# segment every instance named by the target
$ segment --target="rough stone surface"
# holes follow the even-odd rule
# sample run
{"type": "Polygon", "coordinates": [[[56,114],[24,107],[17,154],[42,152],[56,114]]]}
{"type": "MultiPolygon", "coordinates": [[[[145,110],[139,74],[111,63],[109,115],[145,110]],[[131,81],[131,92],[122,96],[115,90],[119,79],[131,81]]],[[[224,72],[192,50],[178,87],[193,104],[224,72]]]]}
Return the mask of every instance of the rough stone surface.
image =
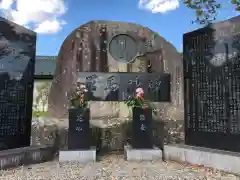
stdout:
{"type": "MultiPolygon", "coordinates": [[[[182,77],[182,68],[181,55],[177,52],[176,48],[163,38],[146,27],[131,23],[108,21],[92,21],[83,25],[76,29],[66,38],[61,47],[58,55],[56,69],[52,85],[49,96],[49,111],[51,116],[59,118],[66,118],[67,116],[68,99],[66,95],[68,95],[73,91],[76,78],[76,72],[79,71],[114,72],[146,72],[147,60],[151,61],[153,71],[162,72],[167,72],[171,73],[172,79],[171,97],[172,101],[171,103],[157,103],[157,108],[166,110],[172,107],[183,108],[182,95],[183,90],[182,77]],[[152,48],[147,49],[147,53],[143,56],[138,58],[131,64],[122,64],[113,59],[107,50],[108,43],[111,38],[118,33],[126,33],[132,35],[137,41],[139,45],[139,51],[146,51],[145,45],[148,41],[152,41],[152,48]],[[99,32],[104,29],[106,27],[105,32],[99,32]],[[107,37],[103,37],[105,33],[107,37]]],[[[128,109],[121,103],[93,102],[90,104],[91,114],[91,118],[108,117],[126,117],[130,115],[128,109]]]]}
{"type": "Polygon", "coordinates": [[[53,151],[54,150],[52,146],[48,146],[42,145],[44,146],[32,146],[19,148],[13,149],[4,150],[0,151],[0,170],[19,166],[23,164],[25,165],[28,164],[34,164],[53,160],[54,156],[53,151]]]}
{"type": "Polygon", "coordinates": [[[56,119],[52,118],[40,117],[34,117],[32,120],[32,124],[31,141],[31,145],[54,145],[56,142],[57,135],[58,129],[60,123],[56,119]]]}
{"type": "Polygon", "coordinates": [[[3,180],[61,180],[239,180],[240,177],[234,175],[221,172],[213,169],[205,168],[198,166],[191,166],[184,164],[180,164],[168,161],[167,163],[161,161],[141,162],[129,162],[125,161],[123,155],[109,155],[109,156],[100,158],[99,162],[82,165],[74,162],[72,163],[59,164],[57,161],[42,163],[37,165],[30,166],[26,166],[19,168],[0,172],[0,179],[3,180]]]}
{"type": "MultiPolygon", "coordinates": [[[[131,143],[131,121],[127,118],[123,119],[115,118],[104,118],[90,121],[92,132],[92,145],[97,146],[97,150],[101,149],[100,150],[104,152],[111,151],[122,151],[127,143],[131,143]]],[[[53,145],[57,149],[67,149],[68,135],[68,123],[66,119],[58,119],[47,117],[41,117],[37,118],[33,118],[32,123],[32,145],[53,145]]],[[[175,121],[173,120],[163,121],[159,119],[155,119],[153,127],[154,127],[153,133],[154,137],[154,144],[160,148],[163,148],[163,144],[174,143],[184,143],[183,121],[175,121]],[[178,123],[182,122],[182,124],[178,123]]]]}
{"type": "Polygon", "coordinates": [[[162,160],[162,150],[156,147],[149,149],[134,149],[129,145],[125,146],[124,147],[124,156],[127,161],[147,161],[162,160]]]}
{"type": "Polygon", "coordinates": [[[80,163],[95,162],[96,160],[96,154],[97,156],[96,149],[94,148],[92,148],[88,150],[73,150],[59,151],[59,162],[62,163],[60,162],[65,162],[78,161],[80,163]]]}
{"type": "Polygon", "coordinates": [[[208,167],[224,171],[230,173],[236,174],[240,176],[240,153],[235,152],[231,152],[222,150],[206,148],[202,147],[191,146],[179,144],[173,145],[169,144],[171,145],[167,145],[164,147],[164,151],[165,159],[167,160],[171,160],[183,163],[196,164],[206,167],[208,167]]]}

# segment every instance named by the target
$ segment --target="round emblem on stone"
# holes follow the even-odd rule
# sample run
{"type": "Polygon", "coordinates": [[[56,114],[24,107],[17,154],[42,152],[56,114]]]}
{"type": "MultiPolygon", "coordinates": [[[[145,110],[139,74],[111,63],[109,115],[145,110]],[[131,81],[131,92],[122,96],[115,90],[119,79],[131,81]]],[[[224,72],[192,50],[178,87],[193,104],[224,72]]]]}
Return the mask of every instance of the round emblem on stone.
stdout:
{"type": "Polygon", "coordinates": [[[130,36],[126,34],[119,34],[115,36],[114,36],[109,43],[109,52],[113,58],[119,62],[126,63],[128,63],[135,59],[136,56],[138,51],[136,41],[130,36]]]}

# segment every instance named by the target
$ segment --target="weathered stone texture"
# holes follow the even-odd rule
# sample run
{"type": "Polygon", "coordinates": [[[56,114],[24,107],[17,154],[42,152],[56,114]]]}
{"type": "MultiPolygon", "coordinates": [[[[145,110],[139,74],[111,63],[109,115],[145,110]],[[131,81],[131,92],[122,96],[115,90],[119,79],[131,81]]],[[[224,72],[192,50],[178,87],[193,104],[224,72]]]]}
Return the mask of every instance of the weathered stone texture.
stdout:
{"type": "MultiPolygon", "coordinates": [[[[181,56],[173,46],[163,38],[157,35],[147,27],[143,27],[137,24],[120,22],[106,21],[92,21],[83,25],[76,29],[67,37],[63,43],[57,58],[57,63],[54,80],[49,95],[49,111],[51,116],[59,118],[66,118],[67,114],[68,100],[66,95],[72,92],[74,88],[74,84],[76,80],[76,72],[79,71],[115,72],[119,71],[124,72],[147,72],[147,62],[151,61],[153,71],[162,72],[170,72],[172,76],[172,87],[171,93],[172,103],[157,103],[157,107],[165,113],[158,114],[161,116],[165,116],[173,107],[182,109],[183,105],[182,88],[182,67],[181,56]],[[138,43],[139,47],[139,51],[147,53],[145,55],[138,58],[131,64],[125,64],[119,63],[108,53],[107,48],[109,40],[115,35],[120,33],[126,33],[134,37],[138,43]],[[148,41],[152,41],[152,48],[145,49],[144,46],[148,41]]],[[[90,104],[91,112],[91,118],[95,119],[101,117],[126,117],[130,115],[129,111],[123,103],[116,103],[114,104],[106,102],[93,102],[90,104]]],[[[162,119],[166,119],[166,117],[162,117],[162,119]]]]}
{"type": "MultiPolygon", "coordinates": [[[[76,73],[79,71],[111,72],[147,72],[147,64],[150,62],[152,66],[152,71],[159,72],[167,72],[171,74],[172,81],[171,84],[171,103],[154,103],[158,110],[158,115],[154,117],[154,128],[155,144],[162,147],[163,143],[180,143],[184,141],[183,124],[183,71],[181,54],[176,50],[174,46],[148,28],[136,24],[120,22],[106,21],[92,21],[83,25],[76,29],[67,37],[63,43],[57,58],[57,64],[54,78],[49,95],[49,115],[56,119],[56,125],[59,127],[56,129],[55,125],[47,125],[47,128],[42,125],[38,128],[49,129],[42,133],[38,131],[41,138],[41,143],[55,143],[58,148],[66,148],[67,140],[67,132],[68,126],[67,113],[68,101],[67,97],[74,89],[76,78],[76,73]],[[108,43],[113,36],[121,33],[126,33],[135,38],[139,46],[139,51],[146,54],[138,57],[130,64],[119,63],[107,52],[108,43]],[[150,40],[153,46],[146,49],[144,45],[148,43],[150,40]],[[55,137],[51,140],[46,140],[46,137],[55,137]],[[61,122],[59,119],[63,119],[61,122]]],[[[89,104],[91,111],[91,118],[93,137],[93,144],[99,146],[103,146],[102,149],[119,150],[123,149],[123,144],[131,140],[130,123],[127,123],[126,119],[131,119],[131,110],[122,102],[91,102],[89,104]]]]}
{"type": "MultiPolygon", "coordinates": [[[[122,151],[124,147],[127,143],[131,143],[131,120],[127,119],[124,120],[119,118],[109,118],[111,119],[90,120],[92,135],[92,146],[97,146],[98,150],[105,151],[122,151]]],[[[55,150],[62,149],[66,149],[68,140],[68,123],[66,119],[58,119],[47,117],[42,117],[38,118],[34,118],[32,125],[32,145],[49,145],[54,146],[55,150]]],[[[178,121],[170,120],[164,121],[155,119],[153,127],[154,127],[153,133],[154,137],[154,141],[155,145],[161,148],[163,147],[163,144],[174,143],[184,143],[183,121],[178,121]]]]}

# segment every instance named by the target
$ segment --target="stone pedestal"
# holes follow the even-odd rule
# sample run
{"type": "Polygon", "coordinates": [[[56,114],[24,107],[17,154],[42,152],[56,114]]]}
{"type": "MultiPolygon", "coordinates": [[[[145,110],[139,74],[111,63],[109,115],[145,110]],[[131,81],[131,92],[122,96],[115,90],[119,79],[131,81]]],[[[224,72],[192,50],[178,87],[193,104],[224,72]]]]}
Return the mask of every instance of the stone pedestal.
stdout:
{"type": "Polygon", "coordinates": [[[60,151],[59,154],[59,162],[62,163],[60,162],[65,162],[76,161],[81,163],[94,162],[96,161],[96,148],[92,148],[88,150],[70,150],[60,151]]]}
{"type": "Polygon", "coordinates": [[[124,147],[124,156],[127,161],[149,161],[158,160],[162,160],[162,152],[159,148],[155,147],[154,147],[150,149],[133,149],[132,146],[128,145],[124,147]]]}
{"type": "Polygon", "coordinates": [[[194,146],[190,146],[182,144],[169,144],[164,146],[165,156],[166,160],[175,161],[177,162],[190,164],[202,166],[208,168],[210,168],[229,173],[235,174],[239,176],[240,176],[240,153],[214,149],[207,148],[194,146]]]}
{"type": "Polygon", "coordinates": [[[41,163],[43,162],[52,160],[54,157],[53,148],[52,146],[42,145],[40,146],[32,146],[19,148],[6,150],[0,151],[0,170],[4,169],[11,168],[23,165],[27,165],[41,163]]]}
{"type": "Polygon", "coordinates": [[[153,139],[152,116],[152,110],[151,108],[147,108],[145,109],[141,107],[134,107],[133,110],[132,132],[132,134],[133,136],[131,144],[134,149],[149,149],[153,148],[153,139]]]}
{"type": "Polygon", "coordinates": [[[124,153],[126,160],[131,161],[143,161],[145,160],[150,161],[163,158],[162,157],[162,151],[158,148],[154,146],[153,139],[152,114],[152,110],[151,108],[147,108],[145,109],[141,107],[134,107],[133,110],[132,132],[132,138],[131,145],[128,145],[124,147],[124,153]]]}
{"type": "Polygon", "coordinates": [[[89,125],[90,117],[90,110],[89,108],[83,109],[79,108],[77,109],[69,109],[69,120],[68,139],[68,149],[71,150],[77,150],[81,149],[82,150],[86,150],[90,149],[91,140],[90,139],[90,123],[89,125]]]}
{"type": "Polygon", "coordinates": [[[90,116],[90,112],[89,108],[83,109],[78,108],[80,109],[70,109],[69,112],[69,119],[68,140],[68,149],[59,152],[59,162],[62,162],[77,161],[81,163],[92,162],[96,161],[96,148],[91,148],[90,146],[91,142],[90,133],[90,126],[89,122],[90,116]]]}

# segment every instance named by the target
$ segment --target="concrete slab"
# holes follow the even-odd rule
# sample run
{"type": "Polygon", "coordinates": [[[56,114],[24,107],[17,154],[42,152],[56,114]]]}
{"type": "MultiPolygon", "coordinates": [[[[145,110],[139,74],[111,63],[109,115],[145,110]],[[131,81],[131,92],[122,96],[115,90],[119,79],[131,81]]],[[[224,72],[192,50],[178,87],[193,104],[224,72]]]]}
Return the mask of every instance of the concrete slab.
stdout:
{"type": "Polygon", "coordinates": [[[52,146],[40,145],[38,146],[32,146],[19,148],[6,150],[0,151],[0,169],[3,169],[10,168],[22,165],[26,165],[39,163],[44,162],[50,160],[52,160],[54,157],[53,147],[52,146]]]}
{"type": "Polygon", "coordinates": [[[164,147],[164,151],[165,159],[167,160],[171,160],[179,162],[189,163],[192,164],[201,165],[205,167],[212,168],[231,173],[235,174],[240,175],[240,153],[224,151],[222,150],[218,150],[200,147],[196,147],[184,145],[180,144],[182,145],[165,145],[164,147]]]}
{"type": "Polygon", "coordinates": [[[68,150],[60,151],[59,154],[59,162],[62,163],[60,162],[65,162],[76,161],[81,163],[94,162],[96,161],[96,148],[92,148],[88,150],[68,150]]]}
{"type": "Polygon", "coordinates": [[[162,150],[158,149],[160,148],[155,147],[152,149],[134,149],[129,145],[128,145],[124,147],[124,155],[126,160],[129,161],[150,161],[155,160],[162,159],[162,150]]]}

